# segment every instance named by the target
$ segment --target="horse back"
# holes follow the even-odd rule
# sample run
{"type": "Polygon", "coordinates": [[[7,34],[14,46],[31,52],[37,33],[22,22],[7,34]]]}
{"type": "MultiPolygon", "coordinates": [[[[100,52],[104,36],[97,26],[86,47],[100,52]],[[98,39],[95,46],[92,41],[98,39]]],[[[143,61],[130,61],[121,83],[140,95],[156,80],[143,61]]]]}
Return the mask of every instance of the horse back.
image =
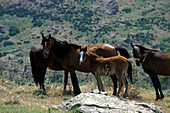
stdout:
{"type": "Polygon", "coordinates": [[[95,45],[87,46],[87,50],[100,56],[104,57],[108,57],[117,56],[118,55],[114,46],[104,43],[103,44],[99,44],[95,45]]]}
{"type": "Polygon", "coordinates": [[[158,52],[152,51],[154,52],[149,52],[144,59],[142,65],[143,63],[143,67],[146,72],[151,72],[157,74],[163,75],[170,76],[170,51],[162,52],[158,52]]]}

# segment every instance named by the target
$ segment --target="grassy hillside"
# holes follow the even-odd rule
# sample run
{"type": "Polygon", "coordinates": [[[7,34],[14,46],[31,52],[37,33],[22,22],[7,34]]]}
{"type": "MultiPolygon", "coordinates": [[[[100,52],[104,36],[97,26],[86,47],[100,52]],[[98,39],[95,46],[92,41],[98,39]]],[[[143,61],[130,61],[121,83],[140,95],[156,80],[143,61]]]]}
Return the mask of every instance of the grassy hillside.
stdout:
{"type": "MultiPolygon", "coordinates": [[[[9,79],[15,78],[14,81],[15,81],[17,77],[20,81],[25,75],[25,79],[21,81],[23,81],[28,77],[30,82],[31,73],[24,75],[26,74],[25,70],[30,72],[30,67],[28,55],[31,47],[33,47],[40,43],[41,39],[41,32],[48,36],[49,32],[53,36],[61,40],[66,40],[70,42],[85,45],[90,45],[100,43],[108,43],[112,45],[117,45],[122,46],[127,48],[131,55],[131,47],[129,46],[130,42],[144,44],[145,46],[157,49],[163,50],[167,49],[166,42],[170,43],[170,21],[169,16],[170,8],[170,2],[167,0],[101,0],[52,0],[45,1],[33,0],[0,0],[0,52],[2,71],[2,75],[9,79]]],[[[56,73],[50,71],[46,73],[52,77],[50,78],[62,75],[62,72],[56,73]]],[[[80,81],[85,81],[86,73],[85,76],[79,76],[80,81]]],[[[60,81],[62,80],[61,76],[59,80],[60,81]]]]}

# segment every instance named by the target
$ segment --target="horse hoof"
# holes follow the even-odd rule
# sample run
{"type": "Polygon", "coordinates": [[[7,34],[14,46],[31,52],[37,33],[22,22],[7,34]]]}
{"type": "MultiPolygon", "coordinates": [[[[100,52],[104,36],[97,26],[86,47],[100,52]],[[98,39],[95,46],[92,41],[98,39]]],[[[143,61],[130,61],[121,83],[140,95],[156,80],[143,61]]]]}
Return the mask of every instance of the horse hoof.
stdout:
{"type": "Polygon", "coordinates": [[[124,96],[124,98],[128,96],[124,95],[123,98],[124,96]]]}
{"type": "Polygon", "coordinates": [[[75,97],[76,96],[80,94],[81,92],[82,91],[78,92],[74,92],[75,97]]]}
{"type": "Polygon", "coordinates": [[[158,98],[155,99],[156,101],[160,99],[158,98]]]}
{"type": "Polygon", "coordinates": [[[119,95],[115,95],[118,97],[119,97],[119,95]]]}
{"type": "Polygon", "coordinates": [[[116,93],[113,93],[114,96],[116,96],[116,93]]]}
{"type": "Polygon", "coordinates": [[[161,100],[164,99],[164,96],[161,96],[161,100]]]}

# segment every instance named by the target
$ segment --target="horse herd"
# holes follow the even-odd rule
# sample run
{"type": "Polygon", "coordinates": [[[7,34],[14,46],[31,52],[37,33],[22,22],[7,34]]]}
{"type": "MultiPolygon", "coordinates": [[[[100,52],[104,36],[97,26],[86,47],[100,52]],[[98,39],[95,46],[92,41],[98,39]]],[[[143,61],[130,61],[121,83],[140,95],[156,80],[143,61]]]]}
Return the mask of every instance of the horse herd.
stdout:
{"type": "MultiPolygon", "coordinates": [[[[96,77],[97,85],[100,91],[104,91],[104,89],[100,76],[110,76],[113,82],[114,86],[113,95],[119,96],[120,91],[123,84],[124,84],[126,89],[124,96],[127,96],[128,88],[128,78],[129,78],[132,83],[132,66],[131,64],[132,60],[129,55],[126,49],[122,47],[118,46],[113,46],[105,43],[101,44],[86,46],[79,45],[56,39],[49,34],[47,37],[42,34],[42,41],[40,45],[38,45],[30,50],[30,58],[32,70],[33,77],[36,85],[40,85],[41,89],[45,90],[44,85],[44,79],[47,68],[52,70],[59,71],[64,70],[64,91],[66,91],[66,87],[68,79],[68,75],[70,72],[73,88],[74,94],[77,95],[81,93],[75,71],[79,71],[87,73],[91,73],[96,77]],[[117,80],[119,83],[118,94],[117,91],[117,80]],[[121,56],[118,56],[118,50],[119,52],[121,56]],[[126,73],[128,73],[128,77],[127,77],[126,73]]],[[[147,48],[141,45],[134,45],[131,43],[132,50],[134,58],[133,60],[136,62],[137,66],[141,64],[144,71],[149,75],[151,79],[156,92],[156,100],[165,98],[162,92],[160,83],[158,78],[158,74],[168,76],[170,75],[170,51],[161,51],[147,48]]]]}

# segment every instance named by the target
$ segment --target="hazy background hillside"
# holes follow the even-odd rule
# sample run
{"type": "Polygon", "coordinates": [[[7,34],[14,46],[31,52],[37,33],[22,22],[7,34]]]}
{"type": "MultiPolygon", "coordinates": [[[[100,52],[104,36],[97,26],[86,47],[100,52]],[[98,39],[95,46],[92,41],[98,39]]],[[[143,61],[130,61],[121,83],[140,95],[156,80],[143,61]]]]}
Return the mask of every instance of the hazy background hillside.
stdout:
{"type": "MultiPolygon", "coordinates": [[[[29,55],[30,48],[35,46],[40,43],[41,39],[41,33],[44,33],[45,35],[52,34],[52,36],[57,38],[61,40],[66,40],[70,42],[85,45],[89,45],[101,43],[108,43],[112,45],[126,47],[131,55],[130,42],[141,44],[143,44],[148,47],[163,50],[167,49],[170,42],[170,4],[169,0],[0,0],[0,68],[0,77],[4,79],[5,78],[20,84],[24,83],[25,81],[32,82],[32,77],[29,59],[28,55],[29,55]]],[[[63,73],[59,72],[55,73],[51,71],[47,71],[47,81],[54,82],[62,82],[62,77],[63,73]]],[[[87,76],[87,74],[83,74],[86,75],[79,77],[80,82],[86,82],[92,78],[87,76]],[[87,77],[88,79],[80,78],[82,77],[87,77]]]]}

